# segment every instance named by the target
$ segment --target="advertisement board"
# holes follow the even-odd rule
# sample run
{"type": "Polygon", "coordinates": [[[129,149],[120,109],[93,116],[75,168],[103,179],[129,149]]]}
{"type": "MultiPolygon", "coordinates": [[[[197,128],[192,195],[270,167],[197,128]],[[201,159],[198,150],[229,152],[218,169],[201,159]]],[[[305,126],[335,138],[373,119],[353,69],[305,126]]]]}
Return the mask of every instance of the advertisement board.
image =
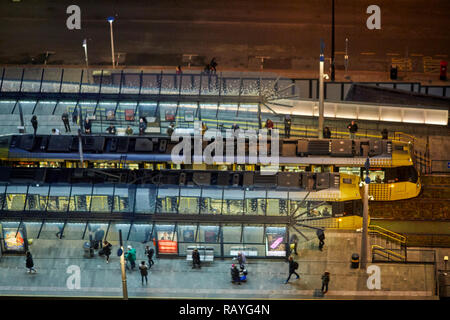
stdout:
{"type": "Polygon", "coordinates": [[[5,253],[25,253],[28,247],[27,245],[25,233],[23,229],[11,228],[2,228],[2,251],[5,253]]]}
{"type": "Polygon", "coordinates": [[[158,245],[158,252],[162,254],[176,254],[178,253],[177,240],[177,235],[175,232],[165,231],[158,231],[157,233],[158,245]]]}
{"type": "Polygon", "coordinates": [[[267,230],[266,233],[266,255],[269,256],[286,256],[285,238],[285,234],[281,232],[277,233],[267,233],[267,230]]]}

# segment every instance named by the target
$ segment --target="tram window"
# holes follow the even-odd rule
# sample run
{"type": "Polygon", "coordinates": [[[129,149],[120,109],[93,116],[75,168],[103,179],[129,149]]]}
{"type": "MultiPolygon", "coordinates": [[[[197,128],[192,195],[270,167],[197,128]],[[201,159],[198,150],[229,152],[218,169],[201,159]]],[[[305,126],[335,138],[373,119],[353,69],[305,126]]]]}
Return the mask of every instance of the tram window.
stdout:
{"type": "Polygon", "coordinates": [[[352,184],[352,179],[350,178],[343,178],[343,180],[342,180],[344,184],[352,184]]]}
{"type": "Polygon", "coordinates": [[[383,183],[384,181],[385,176],[385,172],[381,170],[377,171],[369,171],[369,178],[370,176],[371,183],[383,183]]]}
{"type": "Polygon", "coordinates": [[[339,173],[345,173],[355,175],[360,175],[360,168],[358,167],[339,167],[339,173]]]}

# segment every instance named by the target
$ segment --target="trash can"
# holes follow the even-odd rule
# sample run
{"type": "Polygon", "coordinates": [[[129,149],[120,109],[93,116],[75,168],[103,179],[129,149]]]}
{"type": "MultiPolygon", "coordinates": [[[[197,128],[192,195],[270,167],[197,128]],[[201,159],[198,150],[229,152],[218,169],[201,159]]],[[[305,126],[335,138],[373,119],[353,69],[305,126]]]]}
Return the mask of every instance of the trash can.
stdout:
{"type": "Polygon", "coordinates": [[[352,253],[351,262],[351,267],[354,268],[358,268],[359,266],[359,254],[355,253],[353,255],[352,253]]]}
{"type": "Polygon", "coordinates": [[[94,252],[92,247],[91,246],[90,242],[85,242],[83,246],[84,252],[84,257],[86,258],[90,258],[94,256],[94,252]]]}

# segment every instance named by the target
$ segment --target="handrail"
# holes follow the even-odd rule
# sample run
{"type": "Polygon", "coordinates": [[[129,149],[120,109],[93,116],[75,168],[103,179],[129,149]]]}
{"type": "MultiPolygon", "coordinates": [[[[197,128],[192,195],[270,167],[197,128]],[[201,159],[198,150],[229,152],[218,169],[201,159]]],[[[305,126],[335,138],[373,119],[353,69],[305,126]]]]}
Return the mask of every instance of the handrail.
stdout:
{"type": "Polygon", "coordinates": [[[394,132],[394,136],[393,140],[396,140],[406,142],[410,142],[414,143],[416,139],[415,137],[409,134],[407,134],[403,132],[394,132]],[[410,139],[406,141],[401,139],[404,136],[410,139]]]}
{"type": "Polygon", "coordinates": [[[402,235],[389,230],[381,227],[377,225],[369,225],[368,227],[368,231],[383,235],[393,240],[401,243],[402,244],[406,244],[406,237],[402,235]]]}
{"type": "Polygon", "coordinates": [[[377,245],[372,245],[372,254],[376,254],[377,253],[381,255],[386,254],[387,254],[387,258],[390,259],[390,257],[389,255],[393,256],[403,261],[406,261],[406,257],[402,255],[389,250],[377,245]]]}

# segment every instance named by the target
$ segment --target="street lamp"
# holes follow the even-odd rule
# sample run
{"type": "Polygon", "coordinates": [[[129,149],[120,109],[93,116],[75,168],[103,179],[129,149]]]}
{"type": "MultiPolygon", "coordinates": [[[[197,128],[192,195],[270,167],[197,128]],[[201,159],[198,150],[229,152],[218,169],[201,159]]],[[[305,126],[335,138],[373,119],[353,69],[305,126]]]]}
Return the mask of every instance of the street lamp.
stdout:
{"type": "Polygon", "coordinates": [[[114,22],[115,18],[111,16],[107,18],[107,22],[108,21],[110,25],[110,29],[111,45],[112,56],[112,60],[113,70],[115,67],[115,58],[114,49],[113,32],[112,23],[114,22]]]}
{"type": "Polygon", "coordinates": [[[319,119],[318,132],[318,136],[321,140],[323,137],[324,114],[324,52],[324,44],[322,40],[321,41],[321,49],[319,65],[319,119]]]}
{"type": "Polygon", "coordinates": [[[84,47],[85,56],[86,68],[87,75],[88,79],[88,84],[89,82],[89,72],[88,61],[87,44],[87,40],[85,39],[84,38],[82,46],[84,47]]]}

